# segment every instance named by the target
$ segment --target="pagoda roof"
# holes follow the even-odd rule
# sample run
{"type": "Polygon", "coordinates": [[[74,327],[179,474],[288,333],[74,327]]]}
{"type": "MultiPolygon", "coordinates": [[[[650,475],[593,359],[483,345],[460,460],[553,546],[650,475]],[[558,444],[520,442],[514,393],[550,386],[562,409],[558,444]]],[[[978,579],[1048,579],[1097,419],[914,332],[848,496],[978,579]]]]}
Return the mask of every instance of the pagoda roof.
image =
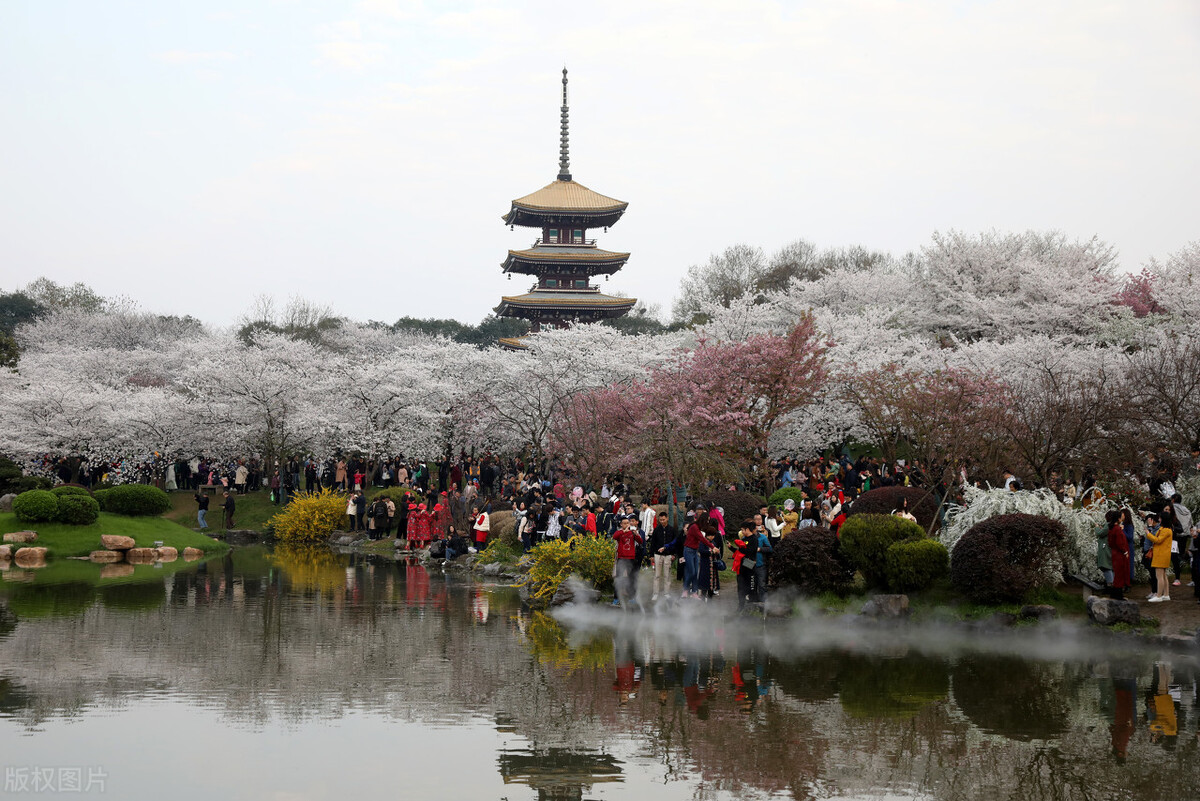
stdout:
{"type": "Polygon", "coordinates": [[[506,259],[501,265],[505,272],[533,274],[547,267],[559,265],[582,265],[589,268],[594,272],[612,273],[620,269],[628,259],[631,254],[604,250],[591,246],[536,245],[531,248],[523,250],[510,250],[506,259]]]}
{"type": "Polygon", "coordinates": [[[518,296],[503,296],[498,310],[507,307],[518,309],[569,309],[598,308],[616,310],[624,310],[630,308],[636,303],[636,299],[611,296],[592,290],[549,290],[536,289],[518,296]]]}
{"type": "Polygon", "coordinates": [[[507,224],[534,227],[563,222],[608,226],[616,222],[627,208],[628,203],[598,193],[572,180],[559,179],[532,193],[512,201],[512,208],[503,218],[507,224]]]}

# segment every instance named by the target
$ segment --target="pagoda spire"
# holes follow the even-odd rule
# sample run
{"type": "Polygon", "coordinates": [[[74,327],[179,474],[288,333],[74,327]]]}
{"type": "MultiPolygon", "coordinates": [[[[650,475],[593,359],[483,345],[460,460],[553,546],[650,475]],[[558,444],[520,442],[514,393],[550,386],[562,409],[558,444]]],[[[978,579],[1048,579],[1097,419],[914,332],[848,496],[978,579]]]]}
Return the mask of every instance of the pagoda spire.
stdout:
{"type": "Polygon", "coordinates": [[[561,181],[571,181],[572,177],[569,170],[569,124],[568,93],[567,89],[568,83],[567,70],[564,66],[562,82],[563,86],[562,93],[561,119],[559,171],[557,179],[561,181]]]}

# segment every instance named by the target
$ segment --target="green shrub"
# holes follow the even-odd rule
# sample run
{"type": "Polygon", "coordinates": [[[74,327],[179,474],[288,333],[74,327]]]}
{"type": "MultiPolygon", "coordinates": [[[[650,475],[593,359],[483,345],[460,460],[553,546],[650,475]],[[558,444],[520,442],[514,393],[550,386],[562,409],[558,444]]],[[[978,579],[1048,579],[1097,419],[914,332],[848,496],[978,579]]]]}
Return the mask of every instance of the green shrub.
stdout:
{"type": "Polygon", "coordinates": [[[4,457],[0,457],[0,494],[6,494],[10,492],[14,492],[17,481],[22,477],[22,471],[20,467],[10,460],[4,457]]]}
{"type": "Polygon", "coordinates": [[[777,489],[768,499],[767,503],[778,507],[782,509],[786,500],[790,499],[794,501],[797,509],[802,508],[802,503],[807,497],[803,489],[796,487],[790,487],[777,489]]]}
{"type": "Polygon", "coordinates": [[[899,592],[917,591],[927,589],[939,578],[947,573],[949,568],[949,552],[940,542],[930,539],[895,542],[887,549],[885,557],[885,568],[887,584],[890,589],[899,592]]]}
{"type": "Polygon", "coordinates": [[[867,514],[848,517],[839,532],[841,548],[853,566],[862,573],[869,585],[883,587],[887,585],[886,566],[886,554],[889,547],[898,542],[924,538],[924,532],[919,525],[900,517],[887,514],[867,514]]]}
{"type": "Polygon", "coordinates": [[[504,564],[513,564],[517,562],[521,555],[519,551],[514,549],[502,540],[498,539],[492,539],[484,550],[477,555],[476,564],[483,564],[499,563],[504,564]]]}
{"type": "Polygon", "coordinates": [[[72,525],[91,525],[98,519],[100,508],[98,502],[93,498],[86,495],[68,494],[58,498],[58,510],[56,519],[60,522],[72,525]]]}
{"type": "Polygon", "coordinates": [[[48,479],[43,477],[27,475],[19,477],[11,486],[10,491],[18,494],[33,490],[49,490],[53,483],[48,479]]]}
{"type": "Polygon", "coordinates": [[[718,506],[723,509],[728,532],[731,527],[734,532],[743,520],[752,519],[762,506],[766,505],[762,497],[751,493],[732,491],[717,491],[705,496],[702,500],[706,507],[718,506]]]}
{"type": "Polygon", "coordinates": [[[162,514],[170,508],[170,500],[166,492],[150,485],[134,484],[123,484],[108,490],[104,497],[104,511],[112,513],[133,516],[154,516],[162,514]]]}
{"type": "Polygon", "coordinates": [[[889,515],[898,508],[903,500],[907,499],[909,510],[923,530],[927,532],[936,531],[939,506],[938,498],[927,490],[902,486],[893,486],[874,489],[859,496],[851,505],[847,512],[848,516],[867,514],[889,515]]]}
{"type": "Polygon", "coordinates": [[[951,555],[951,581],[955,588],[977,603],[992,604],[1007,602],[1021,602],[1030,591],[1051,581],[1052,572],[1046,569],[1067,536],[1064,524],[1047,517],[1023,514],[1009,514],[988,518],[975,525],[958,540],[951,555]]]}
{"type": "Polygon", "coordinates": [[[79,485],[69,484],[64,484],[50,489],[56,496],[61,497],[69,495],[86,496],[91,496],[91,493],[85,488],[79,485]]]}
{"type": "Polygon", "coordinates": [[[23,492],[13,500],[12,510],[16,517],[23,522],[35,523],[53,521],[58,515],[58,499],[51,491],[37,489],[23,492]]]}
{"type": "Polygon", "coordinates": [[[98,503],[102,511],[108,511],[106,504],[106,499],[108,494],[111,490],[111,488],[94,489],[92,496],[98,503]]]}
{"type": "Polygon", "coordinates": [[[775,586],[793,586],[808,595],[816,595],[826,591],[843,592],[853,582],[854,568],[842,552],[838,538],[830,529],[822,527],[807,527],[793,532],[779,541],[768,563],[768,583],[775,586]]]}

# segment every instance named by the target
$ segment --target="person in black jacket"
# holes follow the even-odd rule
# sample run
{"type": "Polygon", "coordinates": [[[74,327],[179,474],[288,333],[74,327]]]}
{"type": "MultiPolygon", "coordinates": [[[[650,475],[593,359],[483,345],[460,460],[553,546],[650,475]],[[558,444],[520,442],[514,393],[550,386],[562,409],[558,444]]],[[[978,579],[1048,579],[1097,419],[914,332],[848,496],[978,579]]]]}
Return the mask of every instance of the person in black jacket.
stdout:
{"type": "Polygon", "coordinates": [[[658,514],[655,526],[648,538],[647,550],[653,557],[653,589],[652,602],[657,600],[660,594],[666,597],[670,588],[670,578],[675,557],[682,551],[683,539],[678,532],[667,525],[668,517],[666,511],[658,514]]]}
{"type": "Polygon", "coordinates": [[[734,558],[738,565],[737,574],[738,610],[742,610],[749,599],[755,595],[755,568],[757,561],[759,539],[755,529],[755,523],[751,520],[745,520],[741,525],[737,538],[733,542],[735,554],[741,554],[741,559],[734,558]]]}
{"type": "Polygon", "coordinates": [[[194,497],[198,505],[197,517],[200,531],[208,528],[206,520],[206,516],[209,506],[209,499],[208,495],[202,492],[195,492],[194,497]]]}

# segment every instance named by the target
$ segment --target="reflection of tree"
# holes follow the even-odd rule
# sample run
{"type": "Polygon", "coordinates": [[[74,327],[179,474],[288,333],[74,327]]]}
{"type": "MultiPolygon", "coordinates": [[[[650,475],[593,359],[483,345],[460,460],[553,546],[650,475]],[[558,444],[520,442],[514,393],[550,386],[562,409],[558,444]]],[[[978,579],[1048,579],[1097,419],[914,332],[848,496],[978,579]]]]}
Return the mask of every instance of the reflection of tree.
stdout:
{"type": "Polygon", "coordinates": [[[841,665],[838,679],[839,695],[842,706],[851,717],[864,718],[895,717],[910,717],[928,705],[947,697],[949,689],[949,672],[944,660],[911,655],[902,659],[886,659],[874,657],[847,656],[841,665]]]}
{"type": "Polygon", "coordinates": [[[90,607],[94,602],[96,595],[96,587],[80,582],[51,585],[30,584],[13,586],[8,592],[8,605],[11,611],[22,618],[56,617],[74,615],[90,607]]]}
{"type": "Polygon", "coordinates": [[[1010,656],[971,655],[961,658],[955,667],[953,675],[954,698],[957,705],[974,724],[984,731],[1021,741],[1056,738],[1067,729],[1068,704],[1066,684],[1057,666],[1010,656]]]}
{"type": "Polygon", "coordinates": [[[802,701],[822,701],[834,698],[838,692],[839,661],[829,658],[828,653],[775,663],[773,675],[779,688],[790,696],[802,701]]]}
{"type": "Polygon", "coordinates": [[[347,578],[346,569],[350,562],[349,556],[334,553],[326,546],[314,546],[288,545],[280,544],[272,556],[272,562],[284,572],[293,588],[304,591],[316,591],[326,594],[340,593],[345,589],[347,578]]]}
{"type": "Polygon", "coordinates": [[[158,608],[166,601],[166,584],[161,581],[142,583],[120,584],[114,584],[103,586],[98,591],[102,603],[108,608],[135,611],[158,608]]]}
{"type": "Polygon", "coordinates": [[[577,645],[568,641],[567,633],[559,623],[546,613],[534,611],[531,616],[525,631],[532,651],[538,661],[551,667],[570,670],[601,670],[607,668],[612,659],[612,637],[599,631],[577,645]]]}
{"type": "Polygon", "coordinates": [[[539,801],[546,800],[578,801],[593,784],[623,781],[621,762],[609,754],[560,748],[549,748],[524,751],[503,751],[499,756],[500,773],[505,784],[525,784],[537,790],[539,801]]]}

